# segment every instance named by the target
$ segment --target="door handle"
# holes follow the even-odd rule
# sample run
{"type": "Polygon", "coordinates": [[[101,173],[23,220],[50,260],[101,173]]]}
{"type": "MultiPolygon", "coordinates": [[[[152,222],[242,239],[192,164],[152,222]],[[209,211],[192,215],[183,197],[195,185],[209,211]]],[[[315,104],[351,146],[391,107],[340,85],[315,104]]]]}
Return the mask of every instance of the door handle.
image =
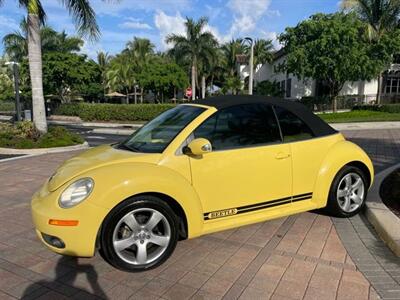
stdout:
{"type": "Polygon", "coordinates": [[[276,156],[276,159],[281,160],[281,159],[285,159],[290,157],[290,154],[288,153],[283,152],[279,152],[276,156]]]}

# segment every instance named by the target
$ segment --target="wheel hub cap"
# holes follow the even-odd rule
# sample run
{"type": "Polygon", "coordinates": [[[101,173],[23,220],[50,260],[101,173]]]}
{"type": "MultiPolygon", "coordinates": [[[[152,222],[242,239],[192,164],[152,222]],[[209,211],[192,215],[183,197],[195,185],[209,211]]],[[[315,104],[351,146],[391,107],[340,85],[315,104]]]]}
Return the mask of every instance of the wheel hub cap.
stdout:
{"type": "Polygon", "coordinates": [[[169,244],[171,233],[171,229],[168,221],[165,216],[158,211],[148,208],[143,208],[141,209],[137,209],[127,214],[119,221],[114,230],[113,237],[113,246],[116,253],[121,259],[128,263],[136,265],[144,265],[152,262],[161,256],[165,251],[169,244]]]}
{"type": "Polygon", "coordinates": [[[360,175],[356,173],[349,173],[344,176],[341,180],[338,186],[337,193],[337,200],[339,205],[344,212],[350,213],[358,209],[362,205],[364,200],[365,190],[364,183],[360,175]]]}

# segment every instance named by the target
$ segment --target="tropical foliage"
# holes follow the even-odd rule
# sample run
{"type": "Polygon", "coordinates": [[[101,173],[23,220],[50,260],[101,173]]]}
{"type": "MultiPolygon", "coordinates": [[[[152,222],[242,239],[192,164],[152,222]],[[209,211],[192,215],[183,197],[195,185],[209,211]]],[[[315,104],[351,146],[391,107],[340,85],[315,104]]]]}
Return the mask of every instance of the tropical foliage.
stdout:
{"type": "Polygon", "coordinates": [[[255,89],[254,94],[258,95],[271,96],[282,97],[283,95],[283,91],[282,91],[279,83],[275,81],[271,82],[271,81],[266,80],[261,82],[260,82],[256,85],[255,89]]]}
{"type": "Polygon", "coordinates": [[[0,124],[0,147],[23,149],[34,148],[44,148],[68,146],[81,144],[85,141],[78,134],[70,132],[65,127],[50,127],[48,133],[42,134],[39,132],[32,122],[26,121],[15,123],[15,125],[4,123],[0,124]]]}
{"type": "Polygon", "coordinates": [[[207,18],[202,17],[197,21],[190,18],[186,18],[185,27],[186,31],[185,35],[170,34],[166,39],[167,43],[174,44],[171,53],[179,64],[190,65],[191,70],[192,99],[196,99],[196,86],[198,86],[198,79],[199,71],[204,71],[206,65],[210,64],[212,57],[216,55],[216,50],[218,43],[213,34],[205,29],[207,24],[207,18]]]}
{"type": "MultiPolygon", "coordinates": [[[[358,16],[368,27],[368,35],[372,43],[378,42],[382,39],[386,39],[387,34],[397,36],[399,27],[400,7],[400,1],[396,0],[342,0],[341,4],[343,9],[347,11],[355,12],[358,16]]],[[[382,86],[382,74],[383,68],[378,78],[377,97],[377,102],[380,103],[380,99],[382,86]]],[[[392,61],[391,60],[387,61],[388,66],[392,61]]]]}
{"type": "Polygon", "coordinates": [[[139,104],[135,105],[119,104],[100,104],[79,103],[75,104],[63,104],[58,107],[55,113],[59,115],[77,116],[86,121],[138,121],[147,121],[152,119],[161,113],[176,106],[172,104],[139,104]]]}
{"type": "MultiPolygon", "coordinates": [[[[27,25],[26,35],[28,42],[27,44],[30,76],[30,80],[32,88],[32,96],[33,120],[38,130],[42,133],[47,133],[47,125],[43,92],[42,67],[41,28],[44,24],[46,16],[44,9],[40,0],[17,0],[18,5],[26,11],[26,21],[27,25]]],[[[99,29],[96,20],[94,11],[89,1],[63,0],[60,2],[74,19],[77,29],[79,34],[93,39],[99,37],[99,29]]],[[[1,6],[5,0],[0,0],[1,6]]]]}
{"type": "Polygon", "coordinates": [[[12,77],[10,69],[6,66],[5,67],[6,58],[2,57],[0,57],[0,103],[3,101],[8,101],[12,99],[14,95],[14,91],[13,86],[12,77]]]}
{"type": "Polygon", "coordinates": [[[332,101],[334,110],[336,110],[336,98],[346,82],[353,82],[359,80],[371,80],[376,77],[392,58],[393,54],[400,50],[400,35],[384,36],[378,41],[371,43],[366,33],[366,26],[353,14],[336,13],[334,14],[316,14],[292,28],[288,28],[279,38],[285,47],[286,59],[279,69],[291,73],[304,80],[311,78],[323,83],[327,87],[329,97],[332,101]]]}
{"type": "MultiPolygon", "coordinates": [[[[55,51],[63,53],[79,52],[83,45],[83,41],[81,38],[73,36],[68,36],[65,31],[59,32],[48,26],[43,26],[40,30],[42,53],[55,51]]],[[[19,62],[28,57],[27,25],[26,19],[23,19],[20,24],[20,30],[14,32],[6,35],[3,38],[4,49],[6,53],[11,60],[19,62]]]]}

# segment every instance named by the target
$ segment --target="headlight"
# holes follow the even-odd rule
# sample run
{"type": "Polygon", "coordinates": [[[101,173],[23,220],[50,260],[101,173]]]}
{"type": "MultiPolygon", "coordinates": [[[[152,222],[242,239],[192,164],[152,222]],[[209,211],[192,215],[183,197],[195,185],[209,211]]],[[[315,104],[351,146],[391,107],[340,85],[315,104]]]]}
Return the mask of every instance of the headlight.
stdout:
{"type": "Polygon", "coordinates": [[[61,195],[59,199],[59,203],[60,207],[65,208],[69,208],[75,206],[87,198],[90,194],[93,189],[94,185],[94,181],[90,178],[84,178],[76,181],[67,187],[61,195]]]}

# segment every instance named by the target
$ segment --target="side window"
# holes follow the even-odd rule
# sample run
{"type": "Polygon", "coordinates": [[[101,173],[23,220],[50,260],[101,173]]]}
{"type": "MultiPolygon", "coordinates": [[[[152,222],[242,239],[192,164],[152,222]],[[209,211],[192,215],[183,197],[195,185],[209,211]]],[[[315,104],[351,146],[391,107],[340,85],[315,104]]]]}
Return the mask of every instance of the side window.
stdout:
{"type": "Polygon", "coordinates": [[[279,129],[272,107],[264,104],[246,104],[227,108],[217,112],[199,126],[194,132],[195,138],[205,138],[209,140],[215,150],[221,150],[248,147],[282,141],[281,140],[279,129]]]}
{"type": "Polygon", "coordinates": [[[291,142],[308,139],[314,137],[312,130],[300,119],[296,115],[289,111],[280,107],[274,107],[281,129],[284,141],[285,142],[291,142]]]}

